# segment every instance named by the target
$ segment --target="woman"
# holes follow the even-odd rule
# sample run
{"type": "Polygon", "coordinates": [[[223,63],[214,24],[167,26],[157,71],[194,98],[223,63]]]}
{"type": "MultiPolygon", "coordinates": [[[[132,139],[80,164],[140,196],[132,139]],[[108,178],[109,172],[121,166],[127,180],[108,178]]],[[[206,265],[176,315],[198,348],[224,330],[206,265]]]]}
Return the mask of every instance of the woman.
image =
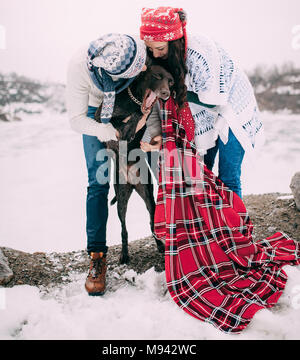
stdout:
{"type": "Polygon", "coordinates": [[[88,183],[86,203],[86,214],[87,250],[90,256],[90,269],[86,280],[85,287],[89,295],[101,295],[105,292],[106,260],[106,255],[108,248],[106,244],[106,229],[108,213],[107,199],[109,188],[107,157],[102,156],[100,161],[100,153],[106,152],[103,142],[111,140],[117,140],[116,131],[110,122],[114,106],[115,94],[120,92],[129,85],[140,72],[146,69],[145,63],[146,59],[146,49],[144,43],[140,40],[127,35],[115,34],[107,34],[90,43],[89,47],[82,48],[74,55],[69,64],[67,78],[67,108],[69,115],[71,127],[76,131],[82,134],[84,151],[88,174],[88,183]],[[102,104],[101,123],[95,122],[94,117],[95,113],[100,104],[102,104]]]}
{"type": "MultiPolygon", "coordinates": [[[[215,141],[215,135],[228,136],[227,145],[232,153],[226,164],[234,163],[233,171],[241,161],[242,153],[233,136],[234,131],[239,134],[238,123],[230,122],[230,116],[237,122],[239,117],[245,120],[248,115],[250,123],[256,106],[254,97],[247,91],[248,83],[242,74],[232,67],[231,73],[224,65],[219,69],[218,78],[210,71],[218,69],[213,66],[214,56],[222,55],[226,64],[227,55],[208,40],[202,37],[190,42],[185,33],[185,18],[181,18],[182,10],[170,8],[144,9],[142,16],[141,37],[155,57],[159,57],[166,61],[177,82],[177,91],[175,99],[170,98],[167,103],[161,103],[162,141],[158,195],[155,216],[155,234],[158,240],[165,242],[165,265],[167,285],[173,300],[190,315],[212,324],[222,331],[236,333],[244,330],[258,309],[273,307],[284,290],[288,275],[281,269],[285,265],[300,265],[300,245],[281,232],[255,243],[252,238],[253,227],[246,209],[239,195],[213,174],[203,162],[192,140],[194,134],[193,115],[196,123],[196,134],[202,123],[198,124],[200,113],[191,111],[186,100],[184,84],[185,80],[192,99],[206,116],[212,112],[207,104],[219,105],[218,116],[206,125],[215,141]],[[192,45],[203,51],[211,59],[206,59],[201,52],[196,52],[192,45]],[[219,86],[215,87],[214,81],[221,79],[219,86]],[[162,39],[178,39],[169,43],[162,39]],[[229,124],[233,130],[227,135],[229,124]],[[245,100],[246,93],[250,98],[245,100]],[[240,104],[239,95],[243,100],[240,104]]],[[[256,139],[262,128],[257,126],[256,136],[252,138],[251,147],[256,148],[256,139]]],[[[220,151],[228,152],[224,144],[218,143],[220,151]]],[[[245,136],[241,137],[247,149],[246,140],[251,141],[245,136]]],[[[199,135],[199,141],[207,141],[199,135]]]]}
{"type": "Polygon", "coordinates": [[[187,36],[185,14],[182,9],[175,9],[168,7],[160,7],[156,9],[143,9],[142,16],[142,23],[140,29],[141,39],[145,41],[149,54],[164,63],[175,78],[176,86],[176,102],[181,106],[187,99],[195,122],[195,143],[200,153],[205,154],[204,161],[208,168],[212,170],[217,152],[219,149],[219,178],[232,190],[242,197],[241,180],[241,166],[245,152],[253,159],[257,151],[264,141],[263,127],[259,117],[259,112],[252,88],[248,79],[219,44],[205,36],[187,36]]]}

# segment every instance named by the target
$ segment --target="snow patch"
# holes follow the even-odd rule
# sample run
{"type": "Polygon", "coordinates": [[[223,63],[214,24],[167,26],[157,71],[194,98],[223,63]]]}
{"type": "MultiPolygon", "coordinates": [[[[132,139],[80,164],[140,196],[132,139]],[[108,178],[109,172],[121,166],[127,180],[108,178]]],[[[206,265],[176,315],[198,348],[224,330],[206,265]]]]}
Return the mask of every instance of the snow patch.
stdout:
{"type": "Polygon", "coordinates": [[[271,310],[262,310],[257,313],[248,327],[241,334],[235,335],[224,334],[210,325],[193,318],[180,309],[173,301],[167,290],[165,282],[165,273],[156,273],[153,267],[140,276],[133,271],[124,272],[124,277],[135,278],[135,283],[128,282],[114,291],[109,291],[102,297],[89,297],[84,290],[85,275],[74,275],[72,282],[60,288],[56,288],[45,294],[34,287],[24,285],[6,289],[6,310],[0,310],[0,339],[7,339],[110,339],[114,340],[131,339],[183,340],[222,339],[299,339],[300,295],[300,267],[285,266],[285,270],[288,276],[287,286],[277,305],[271,310]]]}

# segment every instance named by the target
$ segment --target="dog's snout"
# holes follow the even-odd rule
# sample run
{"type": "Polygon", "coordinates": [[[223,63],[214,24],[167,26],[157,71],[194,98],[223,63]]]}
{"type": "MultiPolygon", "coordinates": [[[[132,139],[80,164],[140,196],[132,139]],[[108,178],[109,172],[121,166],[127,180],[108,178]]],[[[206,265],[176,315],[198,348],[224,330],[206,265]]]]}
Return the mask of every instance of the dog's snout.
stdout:
{"type": "Polygon", "coordinates": [[[161,89],[159,93],[159,97],[164,100],[166,100],[170,97],[170,93],[169,89],[161,89]]]}
{"type": "Polygon", "coordinates": [[[165,97],[170,96],[170,91],[165,89],[161,91],[161,95],[165,97]]]}

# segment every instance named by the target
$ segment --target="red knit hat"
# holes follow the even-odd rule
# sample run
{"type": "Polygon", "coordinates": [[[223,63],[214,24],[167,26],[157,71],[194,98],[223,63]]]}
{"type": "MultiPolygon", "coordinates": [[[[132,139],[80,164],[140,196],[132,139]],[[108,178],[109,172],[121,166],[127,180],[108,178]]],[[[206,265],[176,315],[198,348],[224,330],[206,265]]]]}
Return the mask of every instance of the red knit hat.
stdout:
{"type": "Polygon", "coordinates": [[[141,19],[140,36],[142,40],[163,42],[168,41],[176,40],[183,37],[185,38],[186,47],[187,47],[186,28],[186,21],[181,21],[178,13],[179,11],[184,12],[183,8],[159,7],[155,9],[145,8],[142,9],[141,19]]]}

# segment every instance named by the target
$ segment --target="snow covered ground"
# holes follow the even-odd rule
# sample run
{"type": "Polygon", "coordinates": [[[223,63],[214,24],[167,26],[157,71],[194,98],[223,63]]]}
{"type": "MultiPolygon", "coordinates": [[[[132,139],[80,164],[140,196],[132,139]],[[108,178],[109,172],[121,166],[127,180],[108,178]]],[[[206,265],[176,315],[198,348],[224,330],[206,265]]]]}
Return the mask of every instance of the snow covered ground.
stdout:
{"type": "Polygon", "coordinates": [[[92,298],[87,296],[83,288],[85,275],[75,276],[73,282],[61,288],[56,289],[46,296],[40,293],[36,287],[24,286],[16,286],[10,289],[0,289],[0,298],[2,294],[3,311],[0,307],[0,339],[69,339],[120,340],[124,339],[149,340],[191,340],[214,339],[299,339],[300,327],[300,267],[286,266],[285,270],[289,278],[287,286],[276,307],[272,310],[261,310],[255,315],[250,324],[240,335],[228,335],[210,325],[193,318],[182,310],[174,303],[166,289],[164,278],[164,273],[156,273],[153,268],[138,276],[131,269],[123,275],[128,279],[127,283],[116,291],[107,292],[103,297],[92,298]]]}
{"type": "MultiPolygon", "coordinates": [[[[289,277],[287,288],[280,300],[280,306],[271,311],[263,310],[256,315],[248,328],[240,335],[226,335],[209,325],[192,318],[177,307],[165,290],[164,273],[158,274],[152,269],[142,275],[135,274],[131,271],[125,274],[131,280],[115,292],[110,292],[101,298],[90,298],[84,293],[83,284],[85,275],[75,276],[71,284],[52,290],[47,296],[34,287],[19,286],[9,289],[0,288],[0,338],[35,339],[195,339],[293,339],[300,338],[300,269],[295,267],[285,267],[289,277]]],[[[70,130],[66,115],[47,114],[24,117],[22,122],[0,123],[0,219],[0,245],[30,252],[39,251],[69,251],[85,248],[85,199],[87,182],[81,136],[70,130]]],[[[267,142],[255,166],[244,161],[243,176],[243,194],[275,192],[290,193],[289,185],[292,175],[300,169],[300,116],[295,115],[263,113],[267,142]]],[[[129,203],[127,221],[130,241],[150,234],[148,214],[141,199],[134,193],[129,203]]],[[[108,225],[108,245],[120,244],[120,226],[115,207],[111,207],[108,225]]],[[[111,190],[110,198],[114,197],[111,190]]]]}

